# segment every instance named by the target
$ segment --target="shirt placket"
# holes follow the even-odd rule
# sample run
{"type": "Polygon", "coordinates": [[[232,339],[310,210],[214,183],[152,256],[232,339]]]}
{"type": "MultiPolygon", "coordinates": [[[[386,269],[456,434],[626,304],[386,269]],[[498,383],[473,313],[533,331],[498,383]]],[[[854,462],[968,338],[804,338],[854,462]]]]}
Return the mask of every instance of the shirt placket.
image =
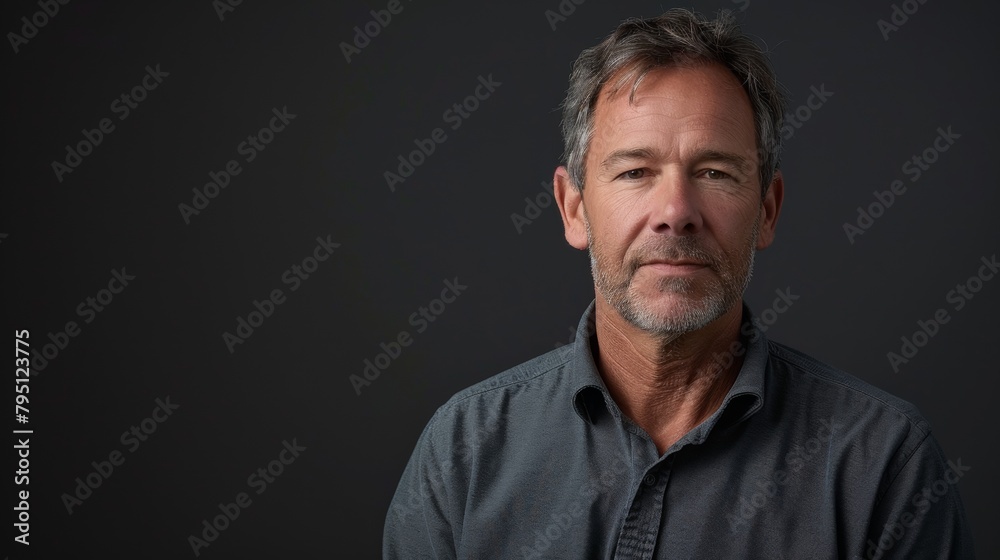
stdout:
{"type": "Polygon", "coordinates": [[[649,468],[639,483],[624,524],[620,533],[614,556],[615,560],[641,560],[652,559],[661,527],[666,490],[670,478],[672,458],[665,458],[649,468]]]}

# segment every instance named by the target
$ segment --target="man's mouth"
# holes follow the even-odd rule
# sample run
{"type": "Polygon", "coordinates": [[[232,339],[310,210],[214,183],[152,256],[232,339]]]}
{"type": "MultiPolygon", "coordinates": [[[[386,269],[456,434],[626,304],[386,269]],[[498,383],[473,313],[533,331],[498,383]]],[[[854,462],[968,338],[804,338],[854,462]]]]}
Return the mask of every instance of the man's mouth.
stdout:
{"type": "Polygon", "coordinates": [[[661,273],[673,275],[680,275],[691,274],[708,267],[708,264],[702,261],[690,259],[656,259],[646,262],[640,267],[651,269],[661,273]]]}

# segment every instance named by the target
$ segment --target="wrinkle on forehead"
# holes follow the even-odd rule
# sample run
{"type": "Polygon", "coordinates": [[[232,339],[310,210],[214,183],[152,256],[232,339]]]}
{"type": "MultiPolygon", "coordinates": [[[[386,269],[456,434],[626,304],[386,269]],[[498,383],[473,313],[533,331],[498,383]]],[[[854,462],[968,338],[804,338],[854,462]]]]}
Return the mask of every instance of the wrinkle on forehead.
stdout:
{"type": "Polygon", "coordinates": [[[711,145],[696,146],[703,150],[719,149],[721,144],[727,145],[727,151],[745,154],[747,160],[757,163],[755,121],[749,98],[736,77],[723,66],[712,63],[692,67],[684,66],[651,69],[632,96],[624,90],[603,95],[594,112],[594,133],[590,152],[603,150],[605,143],[626,144],[628,148],[663,143],[665,134],[688,133],[703,133],[711,145]]]}

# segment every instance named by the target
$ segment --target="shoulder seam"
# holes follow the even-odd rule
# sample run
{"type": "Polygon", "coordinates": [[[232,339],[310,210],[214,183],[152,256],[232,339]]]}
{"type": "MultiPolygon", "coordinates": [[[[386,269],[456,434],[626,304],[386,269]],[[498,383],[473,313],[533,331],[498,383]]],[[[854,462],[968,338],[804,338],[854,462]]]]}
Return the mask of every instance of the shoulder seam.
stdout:
{"type": "Polygon", "coordinates": [[[912,449],[909,455],[905,458],[897,471],[893,474],[892,478],[876,498],[874,505],[875,510],[879,507],[883,498],[888,492],[895,482],[905,469],[910,461],[917,455],[917,451],[930,439],[930,433],[926,432],[912,449]]]}
{"type": "MultiPolygon", "coordinates": [[[[553,370],[563,366],[572,360],[567,357],[550,367],[527,377],[516,379],[500,385],[483,389],[476,392],[464,395],[456,400],[454,396],[441,405],[440,409],[450,408],[462,402],[477,396],[513,385],[530,381],[553,370]]],[[[502,375],[507,372],[520,367],[519,365],[514,367],[496,375],[502,375]]]]}

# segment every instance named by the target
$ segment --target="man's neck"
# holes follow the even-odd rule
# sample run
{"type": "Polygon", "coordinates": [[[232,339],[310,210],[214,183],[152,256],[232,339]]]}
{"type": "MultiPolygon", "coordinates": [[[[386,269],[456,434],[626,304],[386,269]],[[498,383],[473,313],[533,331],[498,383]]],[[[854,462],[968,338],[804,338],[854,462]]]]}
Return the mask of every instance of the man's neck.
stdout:
{"type": "Polygon", "coordinates": [[[738,304],[724,315],[698,331],[670,338],[656,336],[641,330],[627,322],[598,294],[596,302],[596,330],[598,343],[595,349],[595,361],[612,397],[625,415],[650,435],[660,454],[717,410],[733,384],[742,363],[741,359],[732,360],[732,365],[726,369],[719,358],[729,350],[731,343],[738,340],[743,308],[738,304]]]}

